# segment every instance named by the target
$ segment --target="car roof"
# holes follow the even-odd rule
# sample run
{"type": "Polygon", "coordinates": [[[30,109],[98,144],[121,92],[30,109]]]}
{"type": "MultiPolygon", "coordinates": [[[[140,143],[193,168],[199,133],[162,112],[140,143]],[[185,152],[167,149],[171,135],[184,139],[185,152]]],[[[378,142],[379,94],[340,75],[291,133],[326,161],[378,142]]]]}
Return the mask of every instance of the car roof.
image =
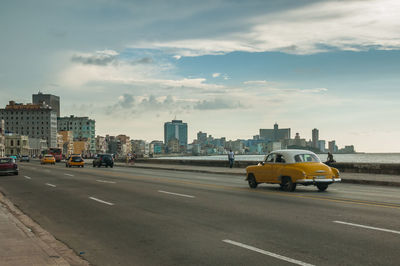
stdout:
{"type": "Polygon", "coordinates": [[[292,149],[289,149],[285,150],[277,150],[270,153],[271,154],[280,154],[284,156],[287,163],[295,163],[294,156],[300,154],[310,154],[314,155],[318,157],[314,152],[307,150],[292,149]]]}

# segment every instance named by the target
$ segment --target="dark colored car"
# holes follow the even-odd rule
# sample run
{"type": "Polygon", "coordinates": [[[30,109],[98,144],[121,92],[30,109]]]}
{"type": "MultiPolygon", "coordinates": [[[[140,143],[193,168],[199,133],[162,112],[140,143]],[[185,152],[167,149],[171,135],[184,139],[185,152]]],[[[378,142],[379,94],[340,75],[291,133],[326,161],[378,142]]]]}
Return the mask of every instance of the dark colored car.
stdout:
{"type": "Polygon", "coordinates": [[[93,167],[99,167],[103,166],[107,167],[109,166],[112,168],[114,165],[114,160],[112,155],[110,154],[97,154],[93,160],[93,167]]]}
{"type": "Polygon", "coordinates": [[[29,162],[30,160],[29,156],[25,155],[21,156],[19,161],[22,162],[29,162]]]}
{"type": "Polygon", "coordinates": [[[15,159],[8,157],[4,157],[6,158],[0,158],[0,173],[11,174],[18,175],[19,171],[18,166],[15,162],[15,159]]]}

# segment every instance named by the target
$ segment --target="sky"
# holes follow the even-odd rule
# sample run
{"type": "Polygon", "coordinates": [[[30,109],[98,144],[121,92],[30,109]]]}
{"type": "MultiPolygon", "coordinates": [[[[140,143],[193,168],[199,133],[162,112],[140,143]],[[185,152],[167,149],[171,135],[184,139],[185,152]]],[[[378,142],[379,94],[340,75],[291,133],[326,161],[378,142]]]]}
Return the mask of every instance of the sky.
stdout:
{"type": "Polygon", "coordinates": [[[35,1],[2,0],[0,11],[0,104],[2,108],[11,100],[24,103],[31,102],[31,95],[39,91],[60,96],[62,116],[88,116],[96,121],[96,135],[126,134],[133,139],[163,140],[163,124],[176,118],[188,123],[189,142],[195,139],[198,131],[206,132],[216,138],[249,139],[258,134],[260,128],[272,128],[275,122],[282,128],[291,128],[292,139],[297,132],[303,138],[310,139],[312,128],[318,128],[320,139],[335,140],[338,146],[353,145],[359,152],[400,152],[400,2],[395,0],[331,1],[293,0],[266,1],[262,0],[146,1],[111,0],[87,1],[72,0],[68,1],[39,0],[35,1]]]}

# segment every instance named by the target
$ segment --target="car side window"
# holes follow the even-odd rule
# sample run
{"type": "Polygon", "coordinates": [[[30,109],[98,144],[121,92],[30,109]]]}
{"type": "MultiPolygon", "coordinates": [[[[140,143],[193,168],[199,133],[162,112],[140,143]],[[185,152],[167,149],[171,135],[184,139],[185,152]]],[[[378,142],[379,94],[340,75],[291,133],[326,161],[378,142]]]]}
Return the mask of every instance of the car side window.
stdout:
{"type": "Polygon", "coordinates": [[[269,163],[273,163],[275,160],[275,154],[269,154],[266,158],[265,162],[269,163]]]}
{"type": "Polygon", "coordinates": [[[294,159],[295,157],[295,162],[303,162],[302,156],[300,155],[295,155],[294,159]]]}
{"type": "Polygon", "coordinates": [[[275,162],[278,163],[285,163],[286,162],[283,156],[284,155],[278,154],[277,154],[275,162]]]}

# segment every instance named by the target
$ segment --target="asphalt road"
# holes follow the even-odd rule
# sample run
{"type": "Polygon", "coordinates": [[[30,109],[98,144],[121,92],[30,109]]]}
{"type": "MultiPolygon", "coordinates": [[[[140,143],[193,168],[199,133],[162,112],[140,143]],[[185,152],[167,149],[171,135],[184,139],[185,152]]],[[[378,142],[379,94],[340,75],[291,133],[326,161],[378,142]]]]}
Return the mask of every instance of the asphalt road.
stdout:
{"type": "Polygon", "coordinates": [[[54,166],[41,166],[38,162],[20,163],[20,176],[0,176],[0,189],[19,208],[57,238],[79,253],[93,265],[396,265],[400,265],[400,188],[339,184],[331,185],[326,192],[320,192],[314,187],[298,187],[294,193],[282,192],[275,185],[261,185],[255,190],[249,189],[243,177],[223,175],[129,168],[67,168],[61,163],[54,166]]]}

